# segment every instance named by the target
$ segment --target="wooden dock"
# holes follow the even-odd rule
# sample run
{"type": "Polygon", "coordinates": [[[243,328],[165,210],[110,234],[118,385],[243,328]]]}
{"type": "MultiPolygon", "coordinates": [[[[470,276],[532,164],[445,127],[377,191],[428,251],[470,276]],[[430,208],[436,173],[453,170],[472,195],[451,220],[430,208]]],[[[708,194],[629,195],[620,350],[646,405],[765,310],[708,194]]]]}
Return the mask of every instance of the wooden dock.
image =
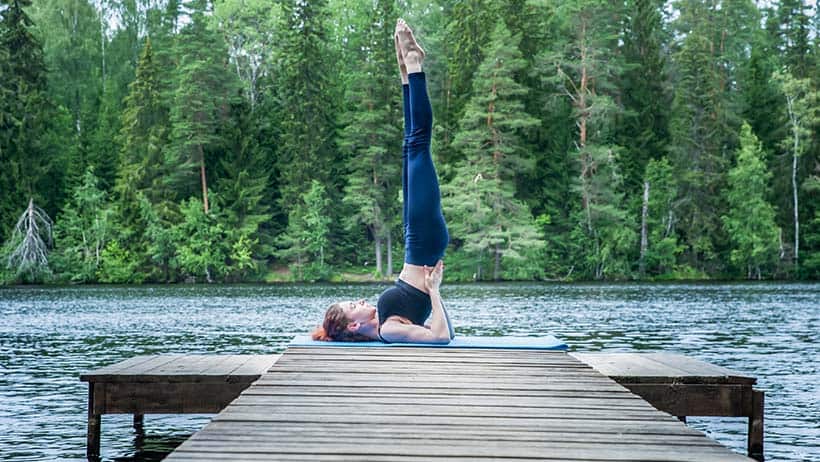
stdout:
{"type": "Polygon", "coordinates": [[[280,355],[192,355],[170,354],[137,356],[109,366],[82,374],[79,379],[89,383],[88,403],[87,454],[88,460],[97,460],[100,454],[101,419],[103,414],[134,414],[134,428],[141,432],[144,414],[173,413],[218,413],[274,364],[280,355]]]}
{"type": "Polygon", "coordinates": [[[658,410],[611,379],[564,352],[519,350],[441,349],[403,347],[375,348],[290,347],[279,360],[205,427],[177,448],[166,460],[171,461],[265,460],[299,461],[312,460],[398,461],[553,460],[620,461],[633,460],[672,461],[750,461],[686,426],[673,416],[658,410]]]}
{"type": "Polygon", "coordinates": [[[764,455],[764,392],[754,389],[757,379],[728,369],[682,355],[667,353],[572,353],[573,356],[614,380],[650,403],[655,407],[678,417],[685,422],[687,416],[747,417],[748,421],[747,452],[750,457],[762,462],[764,455]]]}

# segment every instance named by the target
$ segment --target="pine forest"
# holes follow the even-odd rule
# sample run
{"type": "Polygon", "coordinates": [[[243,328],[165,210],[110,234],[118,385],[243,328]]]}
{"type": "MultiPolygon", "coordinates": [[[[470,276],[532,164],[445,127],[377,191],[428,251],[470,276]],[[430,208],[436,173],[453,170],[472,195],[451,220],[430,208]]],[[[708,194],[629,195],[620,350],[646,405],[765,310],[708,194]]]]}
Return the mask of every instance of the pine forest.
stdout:
{"type": "Polygon", "coordinates": [[[243,0],[0,0],[0,283],[129,283],[387,280],[396,277],[404,258],[401,195],[402,95],[392,33],[398,17],[405,18],[426,50],[425,71],[435,115],[433,148],[451,240],[445,259],[448,281],[547,280],[820,279],[820,43],[816,3],[809,0],[243,0]]]}

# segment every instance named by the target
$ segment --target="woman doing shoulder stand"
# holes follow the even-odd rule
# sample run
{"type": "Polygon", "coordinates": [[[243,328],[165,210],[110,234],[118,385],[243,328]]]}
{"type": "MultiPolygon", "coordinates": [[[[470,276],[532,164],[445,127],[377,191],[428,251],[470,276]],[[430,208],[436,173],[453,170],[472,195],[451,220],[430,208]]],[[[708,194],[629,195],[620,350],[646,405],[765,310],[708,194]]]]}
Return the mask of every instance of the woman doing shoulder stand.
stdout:
{"type": "Polygon", "coordinates": [[[404,123],[403,165],[402,176],[404,208],[403,219],[405,230],[405,264],[395,284],[382,293],[375,307],[364,300],[336,302],[328,308],[322,325],[312,334],[316,340],[357,341],[379,340],[390,343],[400,342],[421,343],[448,343],[455,336],[439,292],[444,267],[441,259],[450,239],[441,208],[440,193],[437,175],[430,152],[432,133],[432,111],[422,66],[425,55],[407,24],[399,18],[395,32],[396,53],[402,80],[404,123]],[[430,322],[424,325],[429,316],[430,322]]]}

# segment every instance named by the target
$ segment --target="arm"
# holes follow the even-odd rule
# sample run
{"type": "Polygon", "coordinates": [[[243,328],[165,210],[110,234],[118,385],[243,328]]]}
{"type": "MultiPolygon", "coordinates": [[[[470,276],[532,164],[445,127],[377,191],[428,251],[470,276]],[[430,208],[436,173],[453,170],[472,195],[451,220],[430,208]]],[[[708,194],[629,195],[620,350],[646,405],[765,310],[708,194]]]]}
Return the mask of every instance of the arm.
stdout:
{"type": "Polygon", "coordinates": [[[380,333],[383,338],[389,342],[426,343],[447,344],[451,340],[449,324],[441,300],[439,287],[443,273],[443,265],[441,261],[433,268],[426,269],[425,284],[430,296],[432,308],[430,328],[411,324],[405,324],[395,320],[389,319],[382,325],[380,333]]]}

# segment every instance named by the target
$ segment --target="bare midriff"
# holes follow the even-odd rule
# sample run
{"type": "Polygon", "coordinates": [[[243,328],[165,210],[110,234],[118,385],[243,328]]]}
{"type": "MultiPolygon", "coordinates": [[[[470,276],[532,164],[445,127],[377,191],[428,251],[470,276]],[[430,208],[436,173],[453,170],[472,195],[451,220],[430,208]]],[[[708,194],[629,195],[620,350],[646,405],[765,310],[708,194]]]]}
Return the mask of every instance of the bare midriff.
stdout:
{"type": "Polygon", "coordinates": [[[425,275],[424,266],[410,264],[405,262],[398,279],[400,279],[425,293],[430,293],[425,286],[425,275]]]}

